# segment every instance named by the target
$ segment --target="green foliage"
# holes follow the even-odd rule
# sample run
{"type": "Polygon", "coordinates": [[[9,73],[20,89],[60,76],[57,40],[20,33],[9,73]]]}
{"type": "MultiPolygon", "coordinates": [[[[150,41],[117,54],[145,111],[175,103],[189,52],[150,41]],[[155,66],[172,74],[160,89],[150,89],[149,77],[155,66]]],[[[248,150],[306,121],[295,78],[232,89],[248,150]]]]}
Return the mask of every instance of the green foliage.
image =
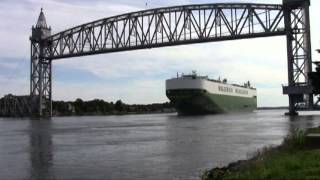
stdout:
{"type": "Polygon", "coordinates": [[[306,136],[306,132],[298,129],[295,129],[294,131],[287,136],[284,140],[282,144],[282,147],[287,149],[288,150],[299,150],[304,148],[305,146],[306,136]]]}
{"type": "Polygon", "coordinates": [[[312,128],[307,130],[307,133],[320,133],[320,128],[318,127],[316,128],[312,128]]]}
{"type": "Polygon", "coordinates": [[[118,114],[141,113],[164,112],[168,108],[172,113],[173,109],[170,103],[157,104],[141,105],[128,105],[124,103],[120,100],[116,101],[116,103],[110,102],[106,102],[103,100],[96,99],[89,101],[84,101],[78,98],[74,102],[70,102],[58,101],[53,102],[53,114],[58,116],[81,115],[101,115],[118,114]]]}
{"type": "MultiPolygon", "coordinates": [[[[285,138],[281,146],[277,147],[268,147],[258,151],[255,154],[250,160],[243,162],[223,168],[217,168],[205,171],[201,177],[202,180],[267,180],[271,179],[282,180],[306,180],[311,179],[320,180],[320,150],[311,150],[305,148],[306,136],[306,132],[296,129],[285,138]]],[[[320,130],[318,129],[314,129],[313,132],[320,130]]]]}
{"type": "Polygon", "coordinates": [[[225,171],[221,170],[218,168],[211,170],[207,170],[202,174],[200,178],[202,179],[200,180],[219,180],[223,178],[225,174],[225,171]]]}
{"type": "Polygon", "coordinates": [[[116,110],[120,112],[124,111],[125,109],[125,104],[121,102],[123,101],[119,100],[117,101],[116,102],[114,107],[115,109],[116,110]]]}
{"type": "Polygon", "coordinates": [[[85,110],[85,105],[83,101],[84,100],[77,98],[79,99],[75,99],[77,100],[73,103],[75,109],[75,113],[78,115],[82,115],[82,114],[85,110]]]}
{"type": "Polygon", "coordinates": [[[301,150],[294,153],[278,152],[267,157],[262,161],[256,161],[252,162],[246,167],[240,171],[234,172],[230,172],[225,175],[223,179],[229,180],[234,179],[244,180],[257,179],[271,179],[296,180],[313,179],[316,177],[315,179],[320,179],[320,150],[301,150]]]}

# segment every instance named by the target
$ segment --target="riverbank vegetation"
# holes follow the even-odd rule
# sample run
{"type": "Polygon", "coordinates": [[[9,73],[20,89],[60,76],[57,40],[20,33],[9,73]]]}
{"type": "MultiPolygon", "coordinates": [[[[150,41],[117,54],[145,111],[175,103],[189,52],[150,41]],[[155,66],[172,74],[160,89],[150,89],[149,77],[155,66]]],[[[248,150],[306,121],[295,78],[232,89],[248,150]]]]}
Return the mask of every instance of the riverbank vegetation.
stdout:
{"type": "Polygon", "coordinates": [[[320,133],[320,128],[316,128],[306,131],[296,130],[285,138],[282,144],[277,147],[268,147],[258,151],[249,160],[232,163],[229,166],[221,168],[214,168],[214,169],[205,171],[201,178],[203,180],[261,180],[265,179],[290,180],[307,180],[320,179],[320,149],[310,148],[307,142],[307,134],[314,133],[320,133]]]}
{"type": "Polygon", "coordinates": [[[173,112],[175,111],[171,104],[167,102],[166,103],[162,103],[143,105],[136,105],[138,104],[131,105],[124,103],[120,100],[116,101],[115,103],[111,102],[107,102],[103,100],[97,99],[89,101],[84,101],[81,99],[76,99],[78,100],[66,102],[62,101],[53,101],[53,116],[69,116],[76,115],[74,116],[89,115],[111,115],[132,114],[155,113],[160,113],[173,112]]]}

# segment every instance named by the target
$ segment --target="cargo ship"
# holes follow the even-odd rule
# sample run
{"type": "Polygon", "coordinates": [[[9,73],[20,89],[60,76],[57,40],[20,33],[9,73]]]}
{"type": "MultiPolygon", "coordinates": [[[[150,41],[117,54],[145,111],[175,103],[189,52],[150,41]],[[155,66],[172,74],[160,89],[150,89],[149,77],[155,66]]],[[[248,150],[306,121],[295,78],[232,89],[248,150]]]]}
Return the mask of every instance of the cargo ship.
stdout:
{"type": "Polygon", "coordinates": [[[170,79],[166,80],[166,95],[170,100],[173,105],[176,109],[179,115],[192,115],[213,114],[235,112],[252,111],[257,108],[257,93],[256,89],[251,86],[249,81],[243,85],[232,84],[228,84],[226,79],[222,80],[218,79],[219,80],[210,79],[206,76],[198,76],[196,72],[192,72],[191,74],[179,76],[177,73],[177,77],[170,79]]]}

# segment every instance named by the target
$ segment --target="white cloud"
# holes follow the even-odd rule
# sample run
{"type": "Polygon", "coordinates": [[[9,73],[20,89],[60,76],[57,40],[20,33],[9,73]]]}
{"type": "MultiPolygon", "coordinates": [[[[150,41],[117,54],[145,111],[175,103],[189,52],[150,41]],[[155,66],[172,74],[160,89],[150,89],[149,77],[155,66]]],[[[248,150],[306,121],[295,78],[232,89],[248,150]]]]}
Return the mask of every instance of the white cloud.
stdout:
{"type": "Polygon", "coordinates": [[[57,100],[73,100],[80,97],[83,99],[88,100],[99,98],[109,101],[113,101],[114,102],[119,99],[126,103],[133,104],[141,104],[141,102],[146,103],[164,102],[168,101],[164,94],[165,92],[165,88],[162,79],[152,79],[154,80],[144,79],[146,80],[132,81],[125,84],[86,84],[88,83],[80,84],[74,84],[57,82],[53,87],[54,94],[53,98],[57,100]]]}
{"type": "Polygon", "coordinates": [[[8,77],[5,78],[0,76],[0,85],[1,83],[0,93],[1,97],[7,94],[21,95],[25,95],[30,93],[28,87],[29,83],[28,79],[24,79],[8,77]]]}
{"type": "Polygon", "coordinates": [[[282,92],[281,86],[277,87],[279,88],[266,88],[258,89],[257,91],[257,95],[258,105],[266,107],[269,106],[287,106],[287,104],[282,103],[288,101],[288,96],[285,96],[278,92],[282,92]]]}

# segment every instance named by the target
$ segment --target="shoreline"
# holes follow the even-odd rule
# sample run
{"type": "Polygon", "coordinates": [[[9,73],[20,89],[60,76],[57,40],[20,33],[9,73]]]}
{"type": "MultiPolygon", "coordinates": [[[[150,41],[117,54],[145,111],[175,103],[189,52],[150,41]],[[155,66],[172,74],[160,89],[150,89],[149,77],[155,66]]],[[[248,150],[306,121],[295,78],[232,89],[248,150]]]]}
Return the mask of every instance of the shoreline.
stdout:
{"type": "Polygon", "coordinates": [[[237,179],[243,180],[254,179],[288,179],[292,180],[297,179],[320,179],[320,127],[316,128],[311,128],[304,131],[300,130],[296,130],[283,139],[282,145],[274,146],[268,146],[258,150],[251,157],[246,160],[240,160],[230,163],[226,166],[222,167],[216,167],[205,171],[201,176],[201,180],[214,180],[237,179]],[[312,139],[308,136],[312,134],[312,139]]]}
{"type": "Polygon", "coordinates": [[[176,111],[169,111],[167,112],[129,112],[125,113],[121,112],[117,113],[103,114],[93,114],[87,113],[89,114],[75,115],[54,115],[51,117],[81,117],[90,116],[94,117],[99,116],[118,116],[135,115],[145,115],[162,114],[167,114],[176,113],[176,111]]]}

